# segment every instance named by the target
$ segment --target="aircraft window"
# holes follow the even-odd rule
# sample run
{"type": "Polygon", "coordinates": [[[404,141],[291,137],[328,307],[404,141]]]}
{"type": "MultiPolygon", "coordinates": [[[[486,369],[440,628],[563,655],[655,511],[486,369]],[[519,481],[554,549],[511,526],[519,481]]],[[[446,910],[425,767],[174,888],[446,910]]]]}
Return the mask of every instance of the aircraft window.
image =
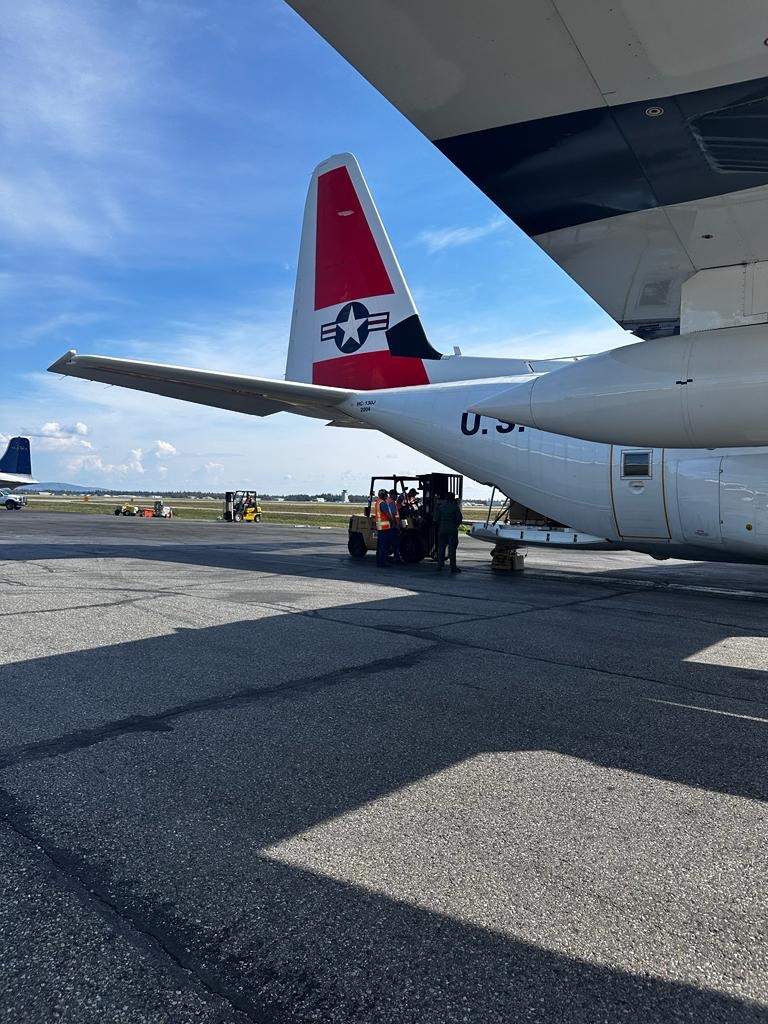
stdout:
{"type": "Polygon", "coordinates": [[[627,477],[651,477],[651,451],[622,452],[622,478],[627,477]]]}

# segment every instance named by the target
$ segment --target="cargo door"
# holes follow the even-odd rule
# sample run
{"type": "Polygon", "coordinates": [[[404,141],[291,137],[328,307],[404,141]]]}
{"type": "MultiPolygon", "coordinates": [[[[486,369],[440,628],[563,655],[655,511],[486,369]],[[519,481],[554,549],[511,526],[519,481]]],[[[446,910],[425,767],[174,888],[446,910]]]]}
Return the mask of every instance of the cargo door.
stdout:
{"type": "Polygon", "coordinates": [[[685,540],[697,544],[721,544],[720,497],[720,478],[722,458],[714,456],[681,460],[677,465],[677,491],[678,509],[682,533],[685,540]]]}
{"type": "Polygon", "coordinates": [[[664,449],[613,447],[611,481],[613,507],[619,533],[622,538],[668,540],[670,536],[664,489],[664,449]]]}
{"type": "Polygon", "coordinates": [[[723,538],[729,541],[733,540],[751,547],[758,546],[762,549],[768,544],[768,455],[762,453],[729,455],[722,459],[722,472],[720,476],[720,501],[723,538]]]}

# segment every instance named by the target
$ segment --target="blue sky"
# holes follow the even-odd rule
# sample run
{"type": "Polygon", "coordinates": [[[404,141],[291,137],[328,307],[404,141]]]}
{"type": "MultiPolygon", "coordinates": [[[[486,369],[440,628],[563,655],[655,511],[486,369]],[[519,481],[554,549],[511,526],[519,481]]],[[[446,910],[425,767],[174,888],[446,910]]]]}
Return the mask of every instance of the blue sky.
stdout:
{"type": "Polygon", "coordinates": [[[283,374],[305,190],[314,165],[332,153],[349,149],[359,158],[435,347],[445,351],[458,344],[464,354],[564,355],[605,349],[626,339],[605,314],[286,5],[276,1],[121,0],[110,2],[30,0],[3,11],[0,87],[6,100],[0,118],[0,303],[0,435],[27,434],[33,438],[33,467],[38,478],[151,490],[255,486],[266,492],[363,490],[371,472],[421,471],[430,461],[381,436],[327,429],[320,423],[283,414],[261,420],[50,375],[44,369],[67,348],[277,377],[283,374]]]}

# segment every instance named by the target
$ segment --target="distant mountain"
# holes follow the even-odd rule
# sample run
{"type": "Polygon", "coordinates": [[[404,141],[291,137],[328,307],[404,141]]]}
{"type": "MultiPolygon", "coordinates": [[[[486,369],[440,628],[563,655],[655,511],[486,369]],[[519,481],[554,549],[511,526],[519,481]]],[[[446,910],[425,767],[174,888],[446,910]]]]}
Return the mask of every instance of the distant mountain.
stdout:
{"type": "Polygon", "coordinates": [[[88,487],[74,484],[59,482],[40,482],[42,483],[24,485],[15,489],[19,492],[32,493],[43,491],[96,494],[99,493],[111,493],[108,488],[100,487],[88,487]]]}

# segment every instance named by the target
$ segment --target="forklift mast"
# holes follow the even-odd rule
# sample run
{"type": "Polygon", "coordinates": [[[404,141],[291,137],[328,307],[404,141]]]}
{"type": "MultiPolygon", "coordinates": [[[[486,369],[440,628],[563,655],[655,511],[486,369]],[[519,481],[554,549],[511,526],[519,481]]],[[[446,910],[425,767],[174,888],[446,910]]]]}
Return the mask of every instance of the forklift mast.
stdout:
{"type": "Polygon", "coordinates": [[[414,476],[405,476],[397,475],[372,477],[365,514],[369,516],[379,489],[384,488],[388,491],[394,489],[398,495],[413,487],[422,495],[422,505],[425,515],[433,517],[437,501],[445,498],[448,493],[454,493],[458,501],[462,501],[463,491],[463,476],[456,474],[433,473],[414,476]]]}
{"type": "Polygon", "coordinates": [[[433,515],[438,501],[446,498],[448,493],[453,493],[460,503],[463,496],[463,476],[456,474],[449,474],[435,473],[419,477],[423,491],[425,508],[429,510],[430,515],[433,515]]]}

